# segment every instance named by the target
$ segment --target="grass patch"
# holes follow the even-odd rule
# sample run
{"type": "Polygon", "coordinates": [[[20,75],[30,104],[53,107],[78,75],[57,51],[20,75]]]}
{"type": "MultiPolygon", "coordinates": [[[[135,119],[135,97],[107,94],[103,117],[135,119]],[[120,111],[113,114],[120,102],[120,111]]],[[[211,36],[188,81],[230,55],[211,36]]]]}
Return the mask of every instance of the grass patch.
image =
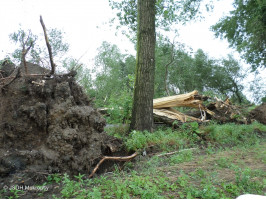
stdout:
{"type": "MultiPolygon", "coordinates": [[[[92,179],[87,179],[88,175],[78,175],[71,178],[67,175],[53,174],[48,176],[45,185],[58,189],[53,195],[49,191],[40,195],[47,198],[86,198],[90,199],[109,198],[134,198],[145,199],[172,198],[202,198],[206,199],[213,198],[235,198],[240,195],[246,193],[265,195],[266,176],[265,172],[266,156],[266,143],[265,138],[266,126],[258,123],[254,123],[250,125],[242,125],[228,124],[220,125],[213,123],[209,125],[200,127],[194,124],[185,125],[178,130],[166,129],[160,129],[152,133],[135,131],[130,134],[126,134],[122,128],[116,128],[108,133],[118,137],[124,140],[125,146],[128,151],[138,151],[148,149],[152,146],[156,146],[156,152],[151,152],[146,156],[138,156],[134,162],[126,162],[122,171],[118,166],[114,172],[96,177],[92,179]],[[193,150],[182,151],[169,155],[164,153],[174,151],[193,148],[193,150]]],[[[7,191],[0,190],[0,198],[22,198],[24,194],[19,191],[13,191],[7,196],[7,191]]]]}
{"type": "Polygon", "coordinates": [[[107,133],[124,140],[125,146],[128,151],[136,151],[140,149],[145,149],[151,146],[156,146],[161,151],[172,151],[177,149],[181,149],[204,145],[207,146],[210,154],[214,153],[214,147],[225,148],[225,147],[244,146],[249,146],[256,145],[261,139],[265,138],[266,132],[266,126],[256,122],[252,124],[248,125],[237,125],[232,123],[221,125],[216,123],[212,123],[207,126],[199,126],[196,122],[188,123],[183,125],[180,129],[174,130],[170,128],[165,129],[160,129],[152,133],[145,131],[142,132],[138,131],[134,131],[127,135],[124,126],[118,126],[107,130],[107,133]]]}
{"type": "MultiPolygon", "coordinates": [[[[259,157],[252,158],[252,160],[244,160],[245,162],[239,164],[238,156],[241,155],[247,158],[253,156],[255,151],[259,155],[265,154],[266,142],[256,146],[243,148],[239,147],[232,150],[226,150],[217,152],[211,155],[205,154],[201,156],[197,156],[199,152],[195,151],[185,151],[175,155],[161,157],[155,156],[140,161],[130,166],[130,171],[116,169],[113,174],[103,175],[93,179],[87,179],[82,175],[77,176],[71,180],[68,175],[61,176],[61,180],[58,184],[61,188],[60,195],[53,197],[62,198],[134,198],[147,199],[170,198],[188,198],[192,199],[197,198],[212,199],[223,198],[235,198],[242,194],[248,193],[265,195],[265,189],[266,175],[264,171],[263,159],[259,157]],[[203,158],[206,162],[200,162],[203,158]]],[[[55,184],[58,178],[52,180],[55,184]]]]}
{"type": "Polygon", "coordinates": [[[254,124],[246,125],[238,125],[231,123],[222,125],[212,124],[203,128],[203,130],[206,136],[217,145],[228,146],[232,147],[235,146],[249,146],[257,144],[264,135],[265,137],[266,131],[266,126],[256,122],[252,123],[254,124]]]}

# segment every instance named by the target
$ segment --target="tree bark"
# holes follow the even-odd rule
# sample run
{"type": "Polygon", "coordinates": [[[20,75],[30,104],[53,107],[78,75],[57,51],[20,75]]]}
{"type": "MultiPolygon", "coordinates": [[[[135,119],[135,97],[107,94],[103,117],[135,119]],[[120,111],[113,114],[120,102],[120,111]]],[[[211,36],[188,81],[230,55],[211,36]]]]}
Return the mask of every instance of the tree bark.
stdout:
{"type": "Polygon", "coordinates": [[[138,130],[142,131],[145,130],[152,131],[153,127],[153,107],[154,85],[155,63],[155,44],[156,40],[155,31],[155,4],[156,0],[138,0],[138,19],[137,42],[137,53],[136,74],[134,92],[133,102],[132,117],[131,121],[130,130],[138,130]]]}
{"type": "Polygon", "coordinates": [[[44,33],[44,35],[46,43],[48,50],[50,60],[51,66],[51,70],[50,74],[53,75],[55,72],[55,68],[56,66],[53,60],[52,49],[48,39],[48,37],[46,32],[46,28],[42,18],[42,16],[40,16],[40,22],[42,26],[44,33]]]}

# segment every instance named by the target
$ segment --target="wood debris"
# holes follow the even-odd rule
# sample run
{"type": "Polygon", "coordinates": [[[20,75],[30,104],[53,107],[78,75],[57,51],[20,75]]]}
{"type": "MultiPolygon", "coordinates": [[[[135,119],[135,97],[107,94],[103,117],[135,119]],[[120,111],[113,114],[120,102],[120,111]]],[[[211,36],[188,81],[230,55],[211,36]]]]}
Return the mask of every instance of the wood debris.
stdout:
{"type": "Polygon", "coordinates": [[[214,98],[203,96],[198,94],[198,91],[194,91],[189,93],[178,95],[154,99],[153,103],[153,108],[154,118],[156,121],[163,122],[170,125],[173,125],[173,122],[177,127],[180,123],[191,122],[193,121],[198,122],[206,122],[211,119],[215,119],[221,123],[233,122],[240,123],[247,123],[247,119],[245,117],[242,113],[240,108],[238,106],[234,105],[230,102],[229,98],[226,98],[224,101],[216,97],[214,98]],[[183,107],[194,108],[198,111],[191,112],[186,114],[178,111],[173,107],[183,107]],[[212,102],[206,106],[202,103],[208,99],[212,99],[212,102]]]}
{"type": "Polygon", "coordinates": [[[155,119],[158,119],[168,124],[172,124],[175,120],[182,122],[182,123],[187,122],[195,121],[198,122],[206,122],[206,113],[211,114],[209,115],[214,115],[214,112],[213,112],[208,109],[203,105],[203,101],[207,99],[207,97],[199,95],[197,90],[194,91],[186,94],[184,94],[166,97],[155,99],[153,101],[153,111],[155,119]],[[199,109],[201,114],[201,118],[197,118],[187,115],[176,110],[174,107],[187,107],[199,109]]]}

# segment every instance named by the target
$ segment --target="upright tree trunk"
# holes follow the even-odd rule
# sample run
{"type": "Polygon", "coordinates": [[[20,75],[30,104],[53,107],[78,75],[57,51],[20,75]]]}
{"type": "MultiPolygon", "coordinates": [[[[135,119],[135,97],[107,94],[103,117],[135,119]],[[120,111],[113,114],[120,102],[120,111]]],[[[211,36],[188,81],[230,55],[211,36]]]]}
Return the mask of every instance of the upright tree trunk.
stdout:
{"type": "Polygon", "coordinates": [[[138,20],[137,43],[137,53],[136,74],[133,103],[132,117],[131,121],[130,130],[138,130],[142,131],[145,130],[152,131],[153,125],[153,106],[154,84],[155,62],[155,44],[156,40],[155,31],[155,4],[156,0],[138,0],[138,20]]]}

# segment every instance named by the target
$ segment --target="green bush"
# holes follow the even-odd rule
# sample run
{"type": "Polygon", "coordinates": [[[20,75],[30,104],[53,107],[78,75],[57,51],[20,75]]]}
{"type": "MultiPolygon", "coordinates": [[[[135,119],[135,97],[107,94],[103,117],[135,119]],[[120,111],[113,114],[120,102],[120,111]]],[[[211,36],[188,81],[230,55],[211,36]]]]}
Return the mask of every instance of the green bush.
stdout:
{"type": "Polygon", "coordinates": [[[112,124],[121,123],[125,123],[129,124],[130,122],[132,107],[132,95],[130,91],[126,90],[122,90],[120,95],[118,97],[116,94],[112,94],[108,102],[110,103],[107,105],[109,117],[107,118],[107,122],[112,124]]]}

